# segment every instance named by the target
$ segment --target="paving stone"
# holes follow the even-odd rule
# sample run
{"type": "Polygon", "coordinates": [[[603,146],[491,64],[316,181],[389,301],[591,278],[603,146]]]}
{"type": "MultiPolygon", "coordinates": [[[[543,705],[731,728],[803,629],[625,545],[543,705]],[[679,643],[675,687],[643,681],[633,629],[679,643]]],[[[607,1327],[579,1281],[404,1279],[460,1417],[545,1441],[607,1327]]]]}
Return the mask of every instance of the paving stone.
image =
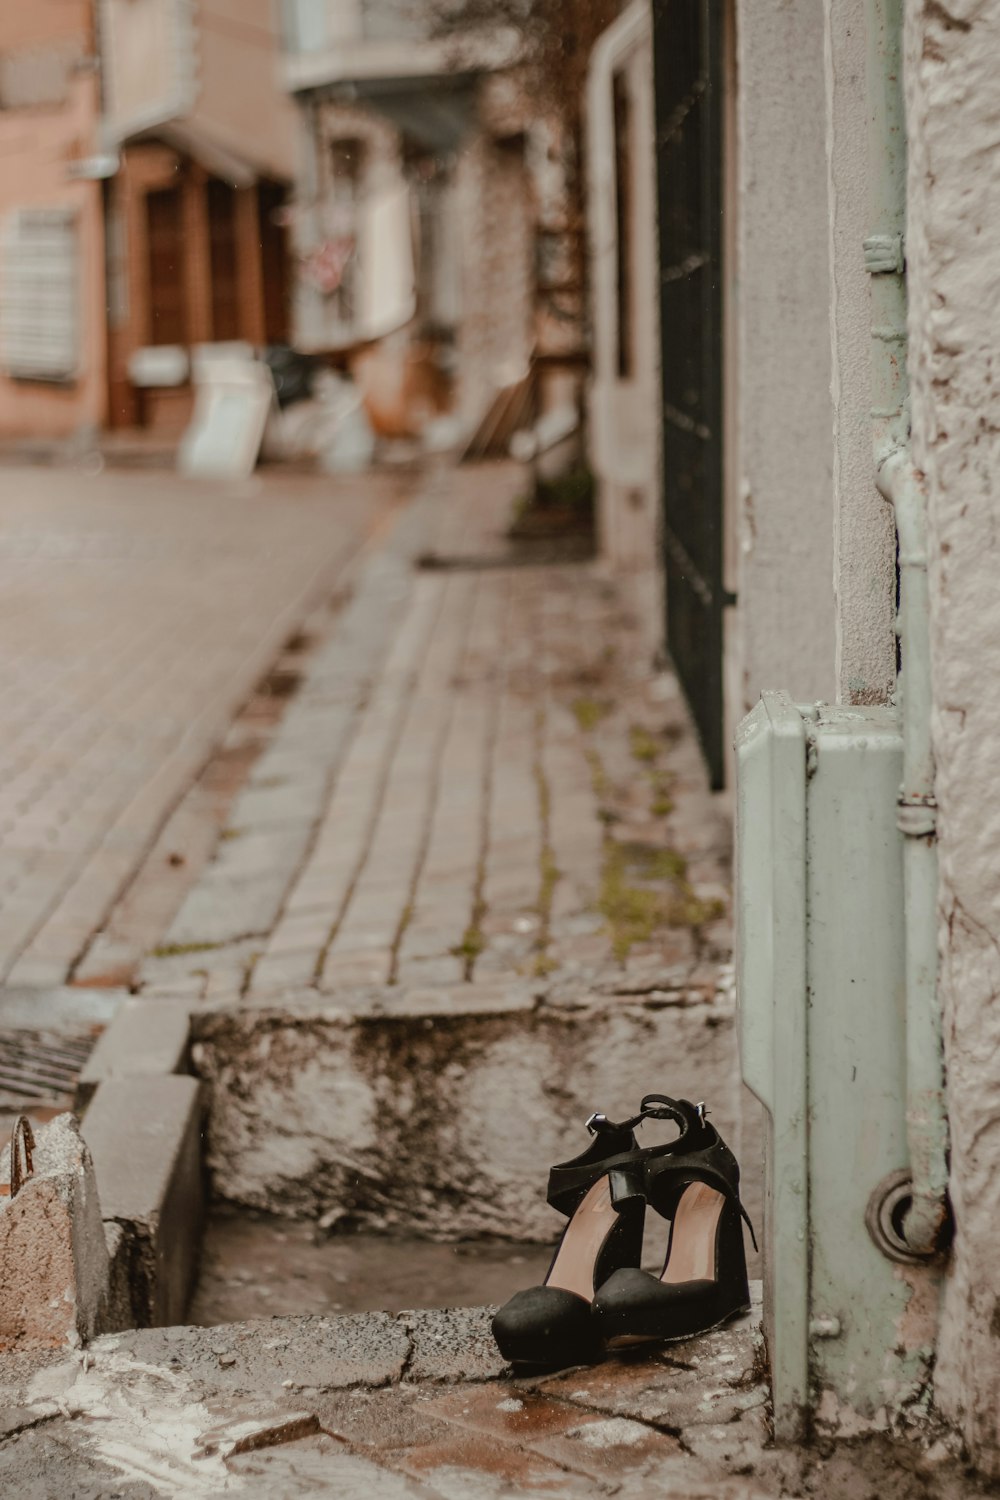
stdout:
{"type": "Polygon", "coordinates": [[[253,934],[268,934],[278,916],[289,878],[286,872],[278,871],[243,879],[232,878],[222,873],[210,873],[190,892],[166,937],[167,946],[221,945],[233,942],[253,934]]]}
{"type": "Polygon", "coordinates": [[[303,1394],[359,1387],[374,1389],[400,1380],[411,1346],[405,1328],[386,1313],[367,1313],[352,1316],[278,1318],[211,1329],[172,1327],[141,1330],[94,1342],[95,1354],[105,1351],[143,1363],[182,1370],[204,1396],[246,1391],[303,1405],[303,1394]]]}
{"type": "Polygon", "coordinates": [[[495,1379],[507,1369],[489,1329],[496,1308],[482,1308],[438,1309],[406,1312],[399,1315],[412,1340],[412,1350],[406,1378],[415,1382],[495,1379]]]}
{"type": "Polygon", "coordinates": [[[99,1039],[78,1080],[76,1092],[76,1106],[81,1111],[89,1103],[99,1083],[109,1079],[142,1075],[169,1075],[183,1070],[188,1048],[189,1020],[186,1008],[143,999],[128,998],[120,1007],[113,1021],[99,1039]]]}
{"type": "Polygon", "coordinates": [[[385,1500],[430,1500],[440,1492],[348,1452],[335,1439],[322,1435],[258,1453],[240,1454],[227,1460],[226,1467],[239,1482],[250,1487],[249,1492],[263,1498],[307,1494],[342,1496],[346,1500],[358,1500],[370,1496],[385,1500]]]}

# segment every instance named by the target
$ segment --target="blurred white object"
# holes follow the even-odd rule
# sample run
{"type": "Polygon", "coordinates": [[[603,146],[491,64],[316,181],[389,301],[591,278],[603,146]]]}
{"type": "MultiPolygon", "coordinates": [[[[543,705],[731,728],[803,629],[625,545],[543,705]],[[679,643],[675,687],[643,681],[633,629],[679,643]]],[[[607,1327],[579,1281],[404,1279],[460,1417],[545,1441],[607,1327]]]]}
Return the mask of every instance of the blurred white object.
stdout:
{"type": "Polygon", "coordinates": [[[416,281],[410,191],[406,184],[375,195],[361,208],[358,241],[361,272],[360,303],[357,333],[360,340],[374,340],[384,337],[409,323],[416,312],[416,281]]]}
{"type": "Polygon", "coordinates": [[[254,347],[248,342],[240,340],[197,344],[191,350],[191,374],[195,384],[201,384],[206,377],[209,365],[214,365],[221,361],[229,361],[233,360],[245,362],[253,361],[255,357],[254,347]]]}
{"type": "Polygon", "coordinates": [[[510,442],[510,455],[519,462],[529,462],[538,456],[553,449],[577,432],[579,425],[579,416],[576,406],[566,404],[551,411],[540,418],[533,428],[520,430],[513,435],[510,442]]]}
{"type": "Polygon", "coordinates": [[[356,473],[371,467],[375,452],[375,435],[364,408],[361,394],[353,383],[338,377],[330,372],[325,372],[316,379],[315,393],[324,413],[317,456],[320,468],[326,473],[356,473]]]}
{"type": "Polygon", "coordinates": [[[324,371],[315,376],[313,396],[282,410],[274,409],[268,422],[264,448],[266,457],[280,461],[316,460],[322,470],[329,473],[355,473],[367,469],[374,461],[376,438],[364,408],[362,394],[352,382],[330,371],[324,371]]]}
{"type": "Polygon", "coordinates": [[[464,426],[459,416],[451,414],[445,414],[433,419],[426,424],[422,433],[423,450],[430,453],[444,453],[456,448],[464,437],[464,426]]]}
{"type": "Polygon", "coordinates": [[[137,387],[171,387],[185,384],[190,375],[190,363],[187,350],[183,346],[164,345],[138,348],[131,355],[128,362],[128,373],[131,383],[137,387]]]}
{"type": "Polygon", "coordinates": [[[242,479],[248,477],[255,468],[269,414],[276,403],[272,376],[266,365],[254,360],[217,358],[201,362],[193,418],[181,442],[178,453],[178,472],[191,476],[242,479]]]}

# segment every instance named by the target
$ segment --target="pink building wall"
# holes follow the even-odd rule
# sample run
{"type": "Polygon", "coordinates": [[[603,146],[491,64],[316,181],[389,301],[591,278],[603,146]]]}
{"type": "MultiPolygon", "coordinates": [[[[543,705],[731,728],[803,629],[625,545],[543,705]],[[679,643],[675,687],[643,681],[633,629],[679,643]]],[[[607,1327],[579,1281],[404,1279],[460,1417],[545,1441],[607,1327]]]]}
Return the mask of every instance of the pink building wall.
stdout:
{"type": "MultiPolygon", "coordinates": [[[[102,424],[106,410],[103,215],[100,183],[71,178],[71,164],[95,151],[99,113],[98,74],[84,65],[73,72],[62,104],[0,109],[0,236],[8,213],[25,208],[72,208],[77,216],[79,259],[79,304],[81,365],[77,379],[64,383],[12,379],[0,370],[0,438],[20,437],[57,438],[71,435],[81,427],[102,424]]],[[[86,0],[67,5],[66,0],[32,0],[32,5],[3,7],[0,16],[0,52],[7,55],[43,45],[79,42],[81,57],[88,56],[92,46],[91,6],[86,0]]]]}

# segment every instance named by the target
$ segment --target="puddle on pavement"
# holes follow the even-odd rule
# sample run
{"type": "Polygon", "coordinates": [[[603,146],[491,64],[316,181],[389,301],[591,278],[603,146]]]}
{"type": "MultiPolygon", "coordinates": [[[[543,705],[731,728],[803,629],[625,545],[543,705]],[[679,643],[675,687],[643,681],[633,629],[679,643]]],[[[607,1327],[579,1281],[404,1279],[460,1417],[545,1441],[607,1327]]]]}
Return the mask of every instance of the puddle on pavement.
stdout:
{"type": "Polygon", "coordinates": [[[408,1237],[353,1234],[318,1237],[314,1224],[248,1212],[217,1211],[209,1222],[202,1247],[201,1274],[186,1322],[201,1327],[280,1315],[482,1305],[502,1303],[517,1290],[543,1280],[551,1258],[551,1247],[485,1240],[440,1244],[408,1237]]]}

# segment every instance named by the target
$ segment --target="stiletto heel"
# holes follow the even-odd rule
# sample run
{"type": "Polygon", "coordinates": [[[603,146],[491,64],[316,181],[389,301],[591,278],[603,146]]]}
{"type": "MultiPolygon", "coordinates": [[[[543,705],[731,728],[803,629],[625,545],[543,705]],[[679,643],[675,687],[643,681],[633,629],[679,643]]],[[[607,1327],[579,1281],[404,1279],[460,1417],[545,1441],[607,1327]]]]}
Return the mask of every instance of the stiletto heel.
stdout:
{"type": "Polygon", "coordinates": [[[645,1209],[640,1160],[633,1129],[641,1117],[618,1125],[597,1114],[586,1123],[595,1138],[586,1153],[551,1169],[547,1202],[570,1219],[557,1247],[544,1283],[517,1293],[496,1313],[491,1327],[502,1356],[514,1364],[553,1368],[591,1362],[601,1355],[603,1344],[590,1313],[595,1288],[622,1267],[639,1264],[645,1209]]]}
{"type": "Polygon", "coordinates": [[[620,1268],[599,1289],[593,1304],[594,1319],[602,1338],[616,1346],[649,1340],[677,1341],[714,1329],[749,1309],[750,1302],[743,1235],[743,1222],[748,1225],[756,1249],[754,1230],[739,1199],[739,1169],[735,1157],[706,1118],[703,1107],[676,1100],[679,1108],[696,1116],[689,1135],[696,1144],[688,1151],[644,1153],[643,1174],[646,1199],[671,1225],[665,1264],[658,1278],[634,1266],[620,1268]]]}

